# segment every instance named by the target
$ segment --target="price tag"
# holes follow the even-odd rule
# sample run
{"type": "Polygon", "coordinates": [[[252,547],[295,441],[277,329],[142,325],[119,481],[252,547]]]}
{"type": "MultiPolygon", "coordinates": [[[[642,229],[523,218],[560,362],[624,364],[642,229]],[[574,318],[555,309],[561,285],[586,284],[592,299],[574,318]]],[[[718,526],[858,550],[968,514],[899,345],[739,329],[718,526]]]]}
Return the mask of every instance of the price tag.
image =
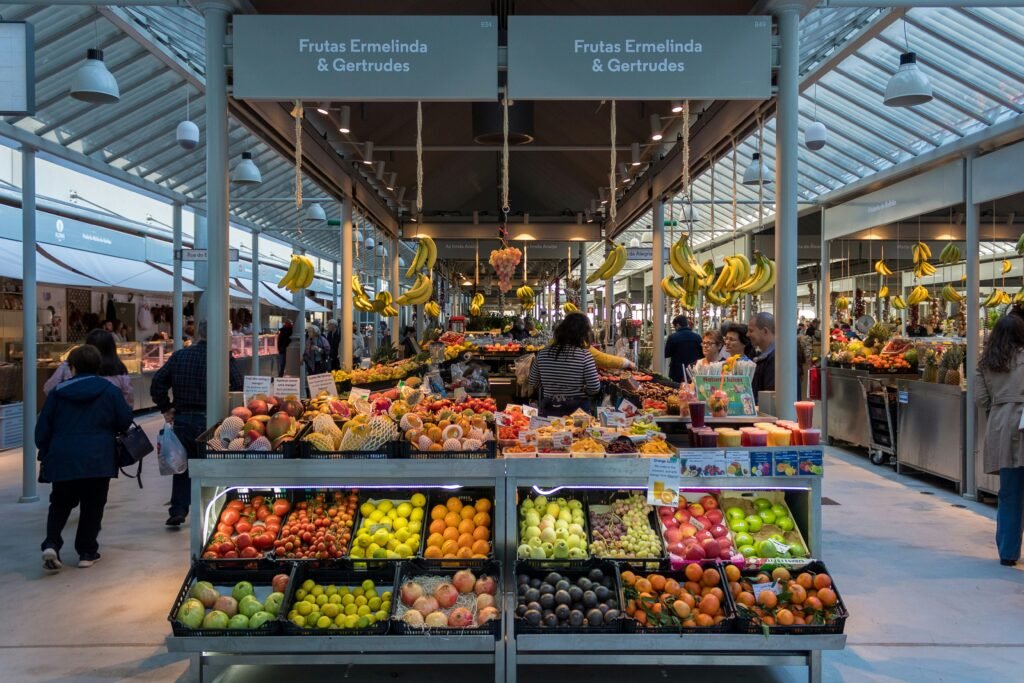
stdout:
{"type": "Polygon", "coordinates": [[[247,376],[244,377],[243,390],[243,398],[246,403],[254,396],[260,394],[268,396],[271,392],[272,381],[270,377],[260,376],[247,376]]]}
{"type": "Polygon", "coordinates": [[[725,452],[725,476],[749,476],[751,472],[751,466],[750,453],[747,451],[740,450],[728,451],[725,452]]]}
{"type": "Polygon", "coordinates": [[[535,416],[530,416],[530,429],[533,430],[539,429],[539,428],[551,425],[551,420],[547,418],[543,418],[535,416]]]}
{"type": "Polygon", "coordinates": [[[600,418],[602,426],[608,428],[621,428],[627,426],[627,418],[625,414],[619,411],[602,410],[600,414],[600,418]]]}
{"type": "Polygon", "coordinates": [[[628,417],[631,417],[637,414],[638,410],[638,407],[627,399],[624,399],[619,403],[618,410],[623,413],[628,417]]]}
{"type": "Polygon", "coordinates": [[[494,414],[495,421],[495,425],[499,427],[509,425],[510,419],[506,413],[502,412],[498,412],[494,414]]]}
{"type": "Polygon", "coordinates": [[[307,375],[307,384],[310,396],[313,397],[319,396],[320,392],[325,392],[329,395],[333,396],[337,396],[337,390],[335,381],[330,373],[321,373],[323,374],[307,375]]]}
{"type": "Polygon", "coordinates": [[[782,542],[781,542],[776,539],[770,538],[766,540],[768,540],[775,548],[778,552],[780,556],[785,556],[792,546],[782,542]]]}
{"type": "Polygon", "coordinates": [[[273,380],[273,394],[279,398],[284,398],[290,396],[298,397],[301,391],[300,380],[298,377],[280,377],[273,380]]]}
{"type": "Polygon", "coordinates": [[[724,451],[716,450],[696,449],[694,450],[680,451],[680,455],[685,457],[685,467],[683,471],[684,476],[693,477],[701,477],[724,476],[726,455],[724,451]]]}
{"type": "Polygon", "coordinates": [[[571,431],[555,431],[551,437],[553,447],[559,449],[567,449],[573,444],[573,436],[571,431]]]}
{"type": "Polygon", "coordinates": [[[672,506],[677,505],[680,482],[680,464],[678,458],[669,458],[665,459],[649,459],[649,468],[647,490],[647,502],[652,505],[659,506],[672,506]]]}
{"type": "Polygon", "coordinates": [[[527,417],[535,417],[539,415],[539,412],[537,408],[527,405],[523,405],[522,408],[523,415],[527,417]]]}
{"type": "Polygon", "coordinates": [[[778,582],[767,582],[769,583],[754,584],[751,586],[755,599],[756,600],[760,594],[767,591],[778,594],[779,590],[778,582]]]}
{"type": "Polygon", "coordinates": [[[521,430],[518,435],[518,442],[522,445],[535,445],[537,442],[537,435],[536,431],[530,430],[521,430]]]}
{"type": "Polygon", "coordinates": [[[463,387],[456,387],[453,391],[453,398],[456,403],[460,404],[466,401],[468,397],[466,392],[463,387]]]}
{"type": "Polygon", "coordinates": [[[368,399],[371,393],[369,389],[361,388],[357,387],[353,387],[350,392],[348,399],[350,401],[354,401],[358,399],[368,399]]]}
{"type": "Polygon", "coordinates": [[[909,404],[909,392],[904,390],[900,390],[897,394],[898,398],[898,403],[903,405],[909,404]]]}

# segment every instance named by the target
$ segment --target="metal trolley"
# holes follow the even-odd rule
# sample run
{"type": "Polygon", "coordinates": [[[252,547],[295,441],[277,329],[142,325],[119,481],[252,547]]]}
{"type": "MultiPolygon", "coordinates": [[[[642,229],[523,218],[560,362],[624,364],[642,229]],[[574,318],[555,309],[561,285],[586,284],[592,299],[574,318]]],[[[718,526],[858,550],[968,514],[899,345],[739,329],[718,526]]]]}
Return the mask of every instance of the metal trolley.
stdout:
{"type": "Polygon", "coordinates": [[[886,385],[878,379],[870,377],[861,377],[859,380],[866,405],[866,415],[869,435],[868,454],[870,460],[876,465],[895,464],[897,458],[898,428],[898,391],[896,387],[886,385]]]}

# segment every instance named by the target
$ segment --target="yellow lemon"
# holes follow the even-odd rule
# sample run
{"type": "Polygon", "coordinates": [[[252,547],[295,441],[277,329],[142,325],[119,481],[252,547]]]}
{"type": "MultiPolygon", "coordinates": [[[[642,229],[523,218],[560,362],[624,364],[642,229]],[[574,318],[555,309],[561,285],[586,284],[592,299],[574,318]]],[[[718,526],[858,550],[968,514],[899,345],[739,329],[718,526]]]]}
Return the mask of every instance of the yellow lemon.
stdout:
{"type": "Polygon", "coordinates": [[[423,494],[419,493],[415,493],[411,498],[412,505],[418,508],[422,508],[426,503],[426,498],[423,494]]]}
{"type": "Polygon", "coordinates": [[[411,521],[422,521],[424,515],[423,508],[418,507],[413,509],[409,517],[411,521]]]}
{"type": "Polygon", "coordinates": [[[393,502],[389,500],[384,500],[379,502],[377,506],[377,510],[383,513],[387,513],[394,508],[393,502]]]}
{"type": "Polygon", "coordinates": [[[413,506],[409,503],[402,502],[397,508],[397,513],[399,517],[404,518],[408,518],[412,512],[413,506]]]}

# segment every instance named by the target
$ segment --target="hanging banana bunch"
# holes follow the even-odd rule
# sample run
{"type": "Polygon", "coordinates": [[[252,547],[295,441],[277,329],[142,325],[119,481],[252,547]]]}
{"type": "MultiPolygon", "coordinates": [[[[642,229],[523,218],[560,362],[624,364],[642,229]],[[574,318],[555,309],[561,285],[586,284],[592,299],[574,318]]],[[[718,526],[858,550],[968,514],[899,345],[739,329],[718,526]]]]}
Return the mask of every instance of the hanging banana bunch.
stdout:
{"type": "Polygon", "coordinates": [[[372,310],[381,315],[387,317],[397,317],[398,311],[392,302],[392,295],[387,291],[382,291],[377,294],[372,302],[372,310]]]}
{"type": "Polygon", "coordinates": [[[535,304],[535,293],[533,289],[525,284],[517,289],[516,293],[521,305],[521,310],[525,313],[533,309],[535,304]]]}
{"type": "Polygon", "coordinates": [[[930,299],[930,294],[926,288],[920,285],[916,285],[911,291],[907,299],[907,305],[914,306],[930,299]]]}
{"type": "Polygon", "coordinates": [[[665,296],[671,299],[680,299],[684,297],[688,290],[685,289],[676,284],[672,276],[668,275],[660,282],[661,289],[665,296]]]}
{"type": "Polygon", "coordinates": [[[1016,297],[1013,300],[1004,290],[996,288],[992,291],[983,304],[984,308],[992,308],[1001,305],[1009,305],[1016,297]]]}
{"type": "Polygon", "coordinates": [[[898,310],[905,310],[908,306],[900,295],[897,295],[891,298],[891,303],[894,308],[898,310]]]}
{"type": "Polygon", "coordinates": [[[481,314],[485,299],[481,293],[477,292],[471,300],[470,309],[471,316],[476,317],[480,316],[481,314]]]}
{"type": "Polygon", "coordinates": [[[670,264],[677,275],[681,276],[685,276],[689,275],[701,281],[702,286],[708,284],[707,274],[701,267],[688,243],[688,234],[683,233],[677,241],[670,249],[670,264]]]}
{"type": "Polygon", "coordinates": [[[426,303],[430,298],[432,294],[433,284],[430,278],[420,273],[419,273],[413,286],[394,301],[399,305],[420,305],[426,303]]]}
{"type": "Polygon", "coordinates": [[[364,290],[358,276],[354,275],[351,281],[351,286],[353,294],[353,302],[355,307],[359,310],[365,312],[374,312],[373,304],[369,299],[364,290]]]}
{"type": "Polygon", "coordinates": [[[953,264],[961,260],[962,255],[960,250],[954,243],[950,242],[944,248],[940,254],[939,259],[940,263],[947,265],[953,264]]]}
{"type": "Polygon", "coordinates": [[[312,260],[308,257],[303,255],[292,254],[289,269],[279,282],[278,286],[294,293],[308,288],[312,282],[314,277],[314,268],[312,260]]]}
{"type": "Polygon", "coordinates": [[[774,287],[776,278],[776,268],[774,262],[758,251],[754,251],[754,257],[755,261],[753,270],[749,273],[748,277],[735,287],[736,291],[746,294],[757,295],[764,293],[774,287]]]}
{"type": "Polygon", "coordinates": [[[889,290],[888,286],[884,285],[879,289],[878,296],[880,298],[885,298],[889,296],[889,290]]]}
{"type": "Polygon", "coordinates": [[[1006,259],[1003,259],[1001,265],[1001,274],[1004,275],[1008,274],[1012,270],[1012,265],[1010,261],[1006,259]]]}
{"type": "Polygon", "coordinates": [[[440,317],[441,312],[440,307],[436,301],[428,301],[424,306],[424,311],[427,316],[431,317],[436,319],[440,317]]]}
{"type": "Polygon", "coordinates": [[[1015,246],[1015,250],[1018,255],[1024,257],[1024,233],[1018,238],[1015,246]]]}
{"type": "Polygon", "coordinates": [[[915,276],[919,278],[933,275],[936,271],[935,267],[930,264],[927,260],[933,255],[928,245],[922,242],[918,242],[912,248],[914,267],[913,271],[915,276]]]}
{"type": "Polygon", "coordinates": [[[567,315],[580,312],[578,308],[574,303],[570,302],[566,302],[562,308],[564,313],[567,315]]]}
{"type": "Polygon", "coordinates": [[[893,273],[884,260],[885,259],[880,259],[874,263],[874,271],[879,275],[883,277],[891,276],[893,273]]]}
{"type": "Polygon", "coordinates": [[[849,309],[849,301],[847,297],[841,295],[836,298],[835,303],[835,307],[837,311],[845,311],[849,309]]]}
{"type": "Polygon", "coordinates": [[[420,236],[418,239],[417,249],[406,274],[407,278],[411,279],[419,272],[424,269],[428,274],[432,271],[437,259],[437,249],[433,240],[428,236],[420,236]]]}
{"type": "Polygon", "coordinates": [[[591,284],[614,277],[622,268],[626,264],[627,256],[626,248],[621,245],[615,245],[613,249],[606,255],[605,259],[599,267],[587,277],[586,283],[591,284]]]}
{"type": "Polygon", "coordinates": [[[1024,306],[1024,288],[1021,288],[1014,296],[1012,300],[1014,304],[1024,306]]]}
{"type": "Polygon", "coordinates": [[[940,298],[944,301],[952,303],[961,303],[965,298],[960,292],[953,288],[951,284],[947,283],[940,292],[940,298]]]}

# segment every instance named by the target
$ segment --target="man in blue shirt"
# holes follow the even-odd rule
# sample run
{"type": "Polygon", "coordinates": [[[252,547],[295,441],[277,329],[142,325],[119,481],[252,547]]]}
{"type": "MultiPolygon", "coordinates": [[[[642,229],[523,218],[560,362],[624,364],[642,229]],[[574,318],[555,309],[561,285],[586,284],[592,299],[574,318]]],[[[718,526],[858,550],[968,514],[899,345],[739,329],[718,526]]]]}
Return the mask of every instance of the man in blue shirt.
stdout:
{"type": "Polygon", "coordinates": [[[677,382],[682,381],[684,375],[683,368],[693,365],[703,356],[700,336],[689,327],[688,319],[684,314],[674,317],[672,323],[675,330],[667,339],[664,352],[666,358],[670,358],[669,373],[670,379],[677,382]]]}
{"type": "Polygon", "coordinates": [[[754,360],[756,364],[755,372],[752,378],[752,390],[756,400],[760,391],[775,391],[775,327],[774,316],[770,313],[762,312],[751,318],[748,324],[748,335],[752,343],[757,347],[759,354],[754,360]]]}

